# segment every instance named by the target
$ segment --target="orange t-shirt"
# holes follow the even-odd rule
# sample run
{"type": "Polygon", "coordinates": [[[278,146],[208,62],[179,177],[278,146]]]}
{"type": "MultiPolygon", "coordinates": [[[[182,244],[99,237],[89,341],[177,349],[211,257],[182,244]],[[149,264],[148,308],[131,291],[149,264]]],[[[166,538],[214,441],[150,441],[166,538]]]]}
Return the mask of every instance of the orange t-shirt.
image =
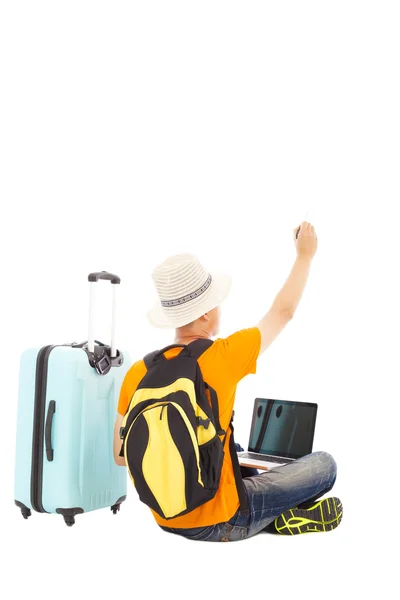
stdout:
{"type": "MultiPolygon", "coordinates": [[[[247,375],[256,373],[256,362],[260,351],[261,339],[260,329],[256,327],[238,331],[227,338],[220,338],[214,341],[213,345],[202,354],[198,361],[204,381],[217,391],[221,427],[228,431],[224,447],[225,453],[219,488],[214,498],[185,515],[170,519],[164,519],[152,510],[154,516],[158,524],[166,527],[183,528],[202,527],[228,521],[235,513],[239,506],[239,501],[229,449],[230,428],[228,429],[232,414],[237,386],[238,382],[247,375]]],[[[133,365],[126,375],[121,389],[118,407],[118,412],[123,416],[137,387],[147,371],[144,363],[141,359],[133,365]]],[[[165,355],[167,359],[171,358],[179,354],[181,348],[167,350],[165,355]]]]}

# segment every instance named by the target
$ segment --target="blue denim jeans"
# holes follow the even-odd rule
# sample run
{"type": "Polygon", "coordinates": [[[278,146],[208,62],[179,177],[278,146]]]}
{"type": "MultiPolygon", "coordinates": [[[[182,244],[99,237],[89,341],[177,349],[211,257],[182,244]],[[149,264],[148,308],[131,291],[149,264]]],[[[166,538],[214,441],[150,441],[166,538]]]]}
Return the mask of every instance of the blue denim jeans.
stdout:
{"type": "MultiPolygon", "coordinates": [[[[280,515],[285,511],[295,507],[304,502],[315,500],[323,495],[333,487],[336,477],[336,462],[330,454],[321,451],[309,454],[283,466],[249,476],[242,477],[248,497],[249,511],[246,515],[239,509],[229,521],[209,526],[189,529],[161,527],[166,531],[180,535],[192,540],[209,541],[236,541],[251,537],[262,531],[280,515]]],[[[236,450],[243,450],[237,443],[236,450]]]]}

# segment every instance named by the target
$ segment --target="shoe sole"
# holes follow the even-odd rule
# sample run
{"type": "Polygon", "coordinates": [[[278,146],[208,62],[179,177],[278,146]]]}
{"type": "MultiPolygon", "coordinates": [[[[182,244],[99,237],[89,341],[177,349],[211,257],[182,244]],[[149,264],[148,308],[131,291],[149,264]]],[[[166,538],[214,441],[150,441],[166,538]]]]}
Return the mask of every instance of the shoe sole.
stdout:
{"type": "Polygon", "coordinates": [[[317,502],[317,503],[309,508],[305,509],[296,508],[288,510],[283,513],[274,522],[276,531],[283,535],[293,535],[314,532],[330,531],[336,528],[342,520],[343,510],[341,501],[335,497],[330,497],[317,502]]]}

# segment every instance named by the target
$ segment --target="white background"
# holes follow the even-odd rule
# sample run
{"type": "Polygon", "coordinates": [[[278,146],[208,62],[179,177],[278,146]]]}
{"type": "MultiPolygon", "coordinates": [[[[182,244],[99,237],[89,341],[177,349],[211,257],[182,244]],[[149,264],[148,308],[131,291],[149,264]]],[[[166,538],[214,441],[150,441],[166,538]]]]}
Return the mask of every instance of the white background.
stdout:
{"type": "MultiPolygon", "coordinates": [[[[40,593],[41,598],[126,597],[228,597],[331,598],[344,594],[395,596],[394,560],[398,530],[398,341],[400,332],[398,283],[399,117],[399,3],[386,1],[154,2],[5,2],[0,11],[1,235],[2,426],[1,447],[2,587],[14,598],[40,593]],[[314,449],[332,452],[339,466],[335,492],[344,502],[344,520],[333,533],[288,538],[261,534],[245,542],[230,544],[199,544],[162,532],[130,486],[128,500],[117,517],[105,510],[77,517],[77,524],[69,530],[59,517],[34,514],[26,523],[13,503],[13,478],[19,354],[27,346],[81,341],[87,337],[88,272],[105,269],[121,275],[117,343],[135,358],[173,341],[173,332],[152,330],[144,315],[154,298],[150,271],[170,253],[195,252],[210,270],[225,270],[235,277],[231,295],[223,306],[222,336],[259,322],[284,282],[296,255],[291,234],[309,208],[320,241],[305,294],[293,321],[259,361],[257,374],[239,384],[236,405],[236,439],[246,446],[254,397],[258,396],[319,402],[314,449]]],[[[101,284],[104,292],[96,335],[107,342],[109,327],[107,299],[111,286],[101,284]]]]}

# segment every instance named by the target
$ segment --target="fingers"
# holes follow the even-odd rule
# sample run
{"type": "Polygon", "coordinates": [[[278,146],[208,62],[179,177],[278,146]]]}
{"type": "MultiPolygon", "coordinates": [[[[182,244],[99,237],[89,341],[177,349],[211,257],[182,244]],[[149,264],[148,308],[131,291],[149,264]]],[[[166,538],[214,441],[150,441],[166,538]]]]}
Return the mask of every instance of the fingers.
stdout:
{"type": "Polygon", "coordinates": [[[308,234],[312,234],[315,233],[314,228],[309,222],[303,221],[300,225],[295,228],[293,232],[294,233],[294,237],[297,238],[301,235],[303,236],[308,234]]]}
{"type": "Polygon", "coordinates": [[[302,255],[310,257],[311,260],[316,252],[318,243],[318,239],[314,228],[312,224],[304,220],[299,226],[294,229],[294,240],[298,256],[302,255]]]}

